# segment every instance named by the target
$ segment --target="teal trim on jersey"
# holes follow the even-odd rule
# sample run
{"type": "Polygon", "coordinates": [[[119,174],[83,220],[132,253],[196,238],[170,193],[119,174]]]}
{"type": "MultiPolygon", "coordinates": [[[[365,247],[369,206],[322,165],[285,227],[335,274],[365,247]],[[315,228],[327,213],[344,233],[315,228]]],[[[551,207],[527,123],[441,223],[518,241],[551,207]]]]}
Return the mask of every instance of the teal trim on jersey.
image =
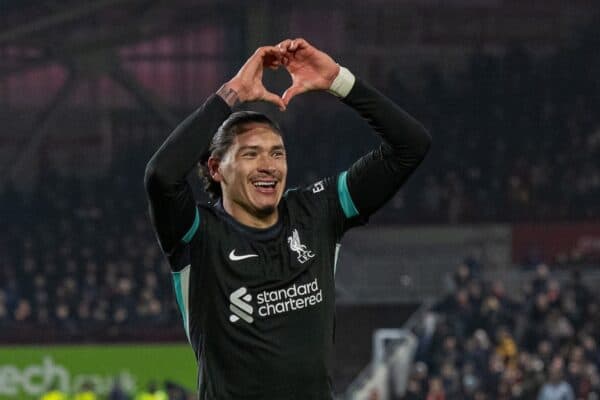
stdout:
{"type": "Polygon", "coordinates": [[[299,189],[295,187],[293,188],[289,188],[284,192],[284,196],[287,196],[289,192],[296,191],[299,189]]]}
{"type": "Polygon", "coordinates": [[[337,187],[339,200],[345,216],[348,218],[350,218],[360,215],[354,204],[348,190],[347,181],[347,171],[345,171],[339,175],[337,187]]]}
{"type": "Polygon", "coordinates": [[[188,231],[184,236],[182,239],[183,242],[187,244],[190,242],[197,230],[199,226],[200,220],[198,209],[196,208],[194,220],[192,225],[188,231]]]}
{"type": "Polygon", "coordinates": [[[181,271],[174,272],[172,273],[174,286],[176,297],[177,302],[182,316],[184,328],[188,341],[190,340],[189,329],[188,316],[187,297],[189,285],[189,277],[190,267],[189,265],[181,271]]]}

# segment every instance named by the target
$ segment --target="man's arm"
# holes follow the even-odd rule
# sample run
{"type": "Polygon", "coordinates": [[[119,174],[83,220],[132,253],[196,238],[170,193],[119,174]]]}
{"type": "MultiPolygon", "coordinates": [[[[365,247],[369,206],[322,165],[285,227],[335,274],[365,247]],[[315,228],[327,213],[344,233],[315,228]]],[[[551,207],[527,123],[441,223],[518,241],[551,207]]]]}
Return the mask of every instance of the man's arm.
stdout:
{"type": "Polygon", "coordinates": [[[392,197],[424,158],[431,144],[431,137],[422,125],[386,97],[367,84],[357,79],[347,70],[339,67],[331,57],[315,48],[303,39],[288,40],[281,42],[278,46],[284,55],[283,62],[292,77],[292,84],[284,94],[283,99],[286,104],[296,95],[313,90],[327,90],[342,98],[344,103],[352,107],[364,118],[382,139],[382,144],[376,149],[361,158],[351,166],[347,173],[342,175],[338,182],[338,190],[344,213],[348,218],[359,215],[367,217],[392,197]]]}
{"type": "Polygon", "coordinates": [[[282,109],[286,109],[280,97],[266,90],[262,83],[262,74],[264,66],[276,69],[280,64],[281,55],[278,49],[271,46],[259,48],[247,61],[234,78],[221,87],[217,93],[209,97],[203,105],[177,126],[147,164],[144,181],[149,201],[150,216],[163,251],[169,256],[180,242],[189,242],[199,224],[199,217],[191,189],[186,181],[187,174],[194,168],[209,145],[213,135],[230,114],[232,107],[242,102],[262,100],[274,103],[282,109]]]}
{"type": "Polygon", "coordinates": [[[194,167],[209,144],[212,136],[223,122],[231,113],[231,109],[221,96],[216,94],[209,97],[205,103],[177,126],[146,165],[144,181],[148,197],[150,218],[158,237],[159,242],[164,252],[169,256],[181,240],[188,243],[198,226],[199,218],[191,189],[186,180],[186,176],[194,167]]]}
{"type": "Polygon", "coordinates": [[[368,216],[381,207],[395,194],[424,158],[431,145],[431,136],[421,124],[390,100],[369,85],[357,78],[349,93],[342,101],[352,107],[368,122],[375,132],[382,140],[381,145],[358,160],[350,167],[346,176],[348,191],[353,202],[361,216],[368,216]]]}

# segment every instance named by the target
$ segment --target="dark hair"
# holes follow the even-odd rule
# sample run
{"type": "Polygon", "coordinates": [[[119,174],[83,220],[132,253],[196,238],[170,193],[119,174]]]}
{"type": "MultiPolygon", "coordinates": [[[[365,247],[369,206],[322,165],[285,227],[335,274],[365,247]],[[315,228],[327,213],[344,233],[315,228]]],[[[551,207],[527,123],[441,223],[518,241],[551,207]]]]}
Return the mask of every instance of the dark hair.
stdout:
{"type": "Polygon", "coordinates": [[[209,147],[202,156],[200,160],[200,176],[203,181],[205,190],[213,200],[220,198],[222,194],[220,183],[213,180],[208,169],[208,159],[212,156],[218,158],[222,158],[232,144],[235,137],[244,132],[244,126],[250,123],[261,123],[267,125],[277,134],[281,136],[281,130],[278,124],[266,115],[261,113],[250,111],[240,111],[232,114],[225,120],[214,135],[212,139],[209,147]]]}

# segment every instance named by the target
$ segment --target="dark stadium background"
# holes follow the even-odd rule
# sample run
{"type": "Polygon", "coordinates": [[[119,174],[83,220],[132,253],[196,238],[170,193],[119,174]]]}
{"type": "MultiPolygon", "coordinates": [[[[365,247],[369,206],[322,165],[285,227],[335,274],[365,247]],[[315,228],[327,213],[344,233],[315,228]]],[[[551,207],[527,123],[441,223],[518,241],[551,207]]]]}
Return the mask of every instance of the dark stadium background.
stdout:
{"type": "MultiPolygon", "coordinates": [[[[231,77],[256,47],[302,36],[371,83],[423,122],[433,136],[432,152],[403,189],[367,226],[347,235],[337,273],[337,312],[335,388],[341,399],[530,399],[547,390],[570,387],[576,399],[597,399],[600,394],[600,299],[595,289],[600,281],[600,2],[592,0],[555,0],[251,1],[133,0],[63,1],[0,0],[0,399],[38,398],[53,388],[74,392],[87,382],[100,398],[121,399],[113,381],[119,373],[126,389],[133,379],[138,393],[152,380],[173,399],[182,399],[195,388],[195,368],[180,321],[168,269],[150,227],[142,181],[146,161],[176,123],[231,77]],[[382,340],[385,356],[373,357],[373,332],[388,327],[399,339],[382,340]],[[162,355],[161,350],[182,357],[182,376],[162,355]],[[59,365],[68,377],[44,375],[44,365],[59,365]],[[134,358],[146,368],[136,377],[134,358]],[[26,370],[35,374],[26,392],[26,370]]],[[[281,121],[289,154],[291,187],[340,171],[376,143],[360,119],[330,96],[310,93],[297,98],[283,115],[268,105],[252,105],[281,121]]],[[[266,72],[265,85],[281,92],[290,84],[285,72],[266,72]]]]}

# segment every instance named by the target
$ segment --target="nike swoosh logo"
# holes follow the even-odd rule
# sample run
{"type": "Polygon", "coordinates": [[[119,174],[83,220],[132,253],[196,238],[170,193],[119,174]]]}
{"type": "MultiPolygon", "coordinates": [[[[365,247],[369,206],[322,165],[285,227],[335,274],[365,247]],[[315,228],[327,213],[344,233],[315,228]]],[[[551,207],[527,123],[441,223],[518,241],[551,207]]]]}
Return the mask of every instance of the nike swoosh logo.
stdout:
{"type": "Polygon", "coordinates": [[[235,249],[229,253],[229,259],[233,261],[238,261],[254,257],[258,257],[258,255],[257,254],[237,255],[235,253],[235,249]]]}

